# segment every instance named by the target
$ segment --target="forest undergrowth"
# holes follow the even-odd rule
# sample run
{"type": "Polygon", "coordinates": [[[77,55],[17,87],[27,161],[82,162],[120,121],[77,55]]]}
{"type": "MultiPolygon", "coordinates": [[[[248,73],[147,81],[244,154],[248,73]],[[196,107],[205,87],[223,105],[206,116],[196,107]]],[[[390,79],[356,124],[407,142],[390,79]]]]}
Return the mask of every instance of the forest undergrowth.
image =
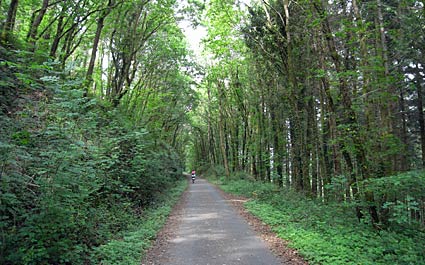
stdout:
{"type": "Polygon", "coordinates": [[[83,97],[82,81],[55,70],[55,63],[51,61],[41,64],[37,63],[36,55],[17,50],[1,49],[1,72],[0,153],[0,264],[136,264],[141,262],[142,253],[166,219],[172,205],[184,190],[186,181],[182,174],[182,162],[172,148],[157,140],[142,126],[136,126],[126,113],[99,99],[83,97]]]}
{"type": "Polygon", "coordinates": [[[357,220],[354,210],[353,203],[324,202],[307,198],[303,195],[286,189],[279,189],[276,185],[247,180],[227,180],[222,179],[214,180],[225,192],[244,196],[251,199],[244,204],[245,208],[271,227],[279,237],[289,241],[289,246],[295,248],[311,264],[425,264],[425,251],[422,246],[425,241],[425,231],[423,231],[400,225],[394,225],[386,229],[376,230],[367,222],[371,220],[357,220]]]}
{"type": "Polygon", "coordinates": [[[140,264],[143,256],[150,247],[152,242],[161,228],[163,227],[172,209],[172,207],[178,200],[183,192],[187,187],[188,183],[186,179],[183,179],[176,183],[175,187],[165,191],[152,206],[145,210],[143,217],[132,225],[117,238],[108,242],[104,245],[97,247],[92,258],[93,263],[98,263],[114,265],[119,264],[133,265],[140,264]]]}

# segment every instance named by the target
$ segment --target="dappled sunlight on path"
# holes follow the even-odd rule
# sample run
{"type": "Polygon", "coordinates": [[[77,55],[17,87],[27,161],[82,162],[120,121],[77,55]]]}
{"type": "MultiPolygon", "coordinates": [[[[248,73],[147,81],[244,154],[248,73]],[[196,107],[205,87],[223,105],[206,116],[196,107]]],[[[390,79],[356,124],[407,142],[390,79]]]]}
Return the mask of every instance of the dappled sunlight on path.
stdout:
{"type": "Polygon", "coordinates": [[[192,265],[220,264],[268,265],[281,264],[279,260],[267,249],[266,245],[253,231],[246,222],[226,201],[212,185],[201,179],[197,179],[196,183],[190,186],[186,202],[182,211],[180,223],[175,237],[170,239],[167,247],[162,252],[160,260],[156,261],[155,264],[192,265]]]}

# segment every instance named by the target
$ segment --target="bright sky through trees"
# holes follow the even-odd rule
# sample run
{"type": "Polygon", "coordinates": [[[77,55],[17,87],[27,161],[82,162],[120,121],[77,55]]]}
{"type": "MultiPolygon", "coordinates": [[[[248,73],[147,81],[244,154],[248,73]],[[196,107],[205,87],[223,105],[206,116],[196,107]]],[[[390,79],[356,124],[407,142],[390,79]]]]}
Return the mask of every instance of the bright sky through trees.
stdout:
{"type": "Polygon", "coordinates": [[[191,48],[195,53],[196,56],[200,56],[201,54],[202,49],[201,40],[205,37],[207,33],[205,27],[201,26],[192,27],[190,22],[188,20],[184,20],[179,23],[180,26],[185,34],[191,48]]]}
{"type": "MultiPolygon", "coordinates": [[[[179,22],[179,25],[182,29],[188,41],[191,48],[195,53],[197,57],[201,56],[202,48],[203,50],[202,44],[202,40],[207,34],[207,30],[203,25],[199,25],[193,26],[190,20],[193,18],[186,17],[185,19],[179,22]]],[[[252,0],[239,0],[240,4],[244,7],[248,6],[251,1],[252,0]]],[[[183,5],[187,5],[187,0],[183,0],[183,5]]]]}

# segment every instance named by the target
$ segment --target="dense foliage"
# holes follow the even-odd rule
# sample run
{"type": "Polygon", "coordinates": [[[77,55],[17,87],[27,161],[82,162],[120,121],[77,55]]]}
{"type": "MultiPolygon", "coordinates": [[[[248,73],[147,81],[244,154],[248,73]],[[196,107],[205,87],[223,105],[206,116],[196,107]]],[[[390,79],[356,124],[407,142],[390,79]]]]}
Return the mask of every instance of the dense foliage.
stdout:
{"type": "Polygon", "coordinates": [[[421,243],[425,241],[425,233],[406,227],[402,230],[394,226],[390,229],[377,231],[365,223],[359,224],[353,214],[353,207],[348,203],[332,203],[328,204],[315,200],[307,200],[298,193],[284,189],[280,191],[275,185],[244,180],[232,180],[234,181],[221,182],[221,186],[225,191],[245,196],[252,199],[244,204],[248,210],[271,226],[278,235],[290,242],[290,246],[298,249],[300,254],[307,258],[311,264],[421,264],[425,262],[425,253],[421,243]]]}
{"type": "MultiPolygon", "coordinates": [[[[189,1],[163,0],[58,0],[0,0],[0,263],[61,264],[135,262],[138,248],[145,249],[145,241],[159,228],[154,221],[146,221],[146,228],[139,220],[163,220],[170,206],[154,207],[179,181],[184,165],[220,177],[255,180],[254,184],[242,184],[264,191],[259,200],[248,205],[251,210],[277,226],[278,233],[289,239],[313,262],[320,262],[351,261],[355,252],[347,242],[347,235],[355,239],[353,246],[368,251],[363,257],[365,263],[385,262],[393,258],[402,263],[422,261],[424,255],[412,242],[422,242],[425,223],[425,188],[423,168],[425,164],[425,122],[423,110],[425,25],[424,0],[351,0],[347,1],[295,0],[234,1],[230,0],[189,1]],[[186,13],[194,17],[193,24],[208,30],[203,44],[205,54],[202,67],[195,63],[178,23],[186,13]],[[115,251],[128,242],[128,253],[122,258],[115,251]],[[330,242],[341,247],[331,256],[330,242]],[[305,225],[287,221],[305,219],[305,225]],[[264,187],[262,182],[273,183],[271,187],[264,187]],[[331,229],[333,224],[341,230],[331,229]]],[[[239,182],[231,182],[230,189],[238,188],[239,182]]]]}
{"type": "MultiPolygon", "coordinates": [[[[55,100],[47,102],[40,102],[30,108],[24,108],[11,117],[2,116],[1,146],[2,162],[1,195],[2,263],[83,263],[89,260],[93,248],[104,244],[112,238],[119,236],[119,232],[139,222],[144,222],[145,208],[155,202],[159,195],[174,185],[177,180],[181,179],[182,165],[174,151],[170,147],[155,145],[155,140],[142,128],[133,126],[121,112],[92,100],[81,98],[82,91],[71,88],[76,84],[71,83],[60,83],[56,89],[67,89],[62,91],[55,90],[55,100]]],[[[58,84],[60,80],[55,80],[46,83],[58,84]]]]}
{"type": "Polygon", "coordinates": [[[141,261],[141,257],[151,245],[151,241],[156,238],[157,234],[165,223],[169,214],[171,211],[171,207],[180,197],[182,193],[186,188],[188,183],[185,178],[180,180],[181,181],[175,183],[174,187],[164,190],[157,200],[153,202],[151,207],[150,207],[144,212],[142,221],[135,222],[128,230],[122,233],[122,237],[117,238],[97,247],[91,260],[93,263],[112,264],[110,265],[119,264],[138,265],[141,261]]]}
{"type": "Polygon", "coordinates": [[[212,0],[206,10],[204,23],[208,31],[204,46],[211,56],[202,87],[205,95],[202,99],[205,106],[194,119],[196,125],[193,163],[207,168],[221,166],[227,178],[244,172],[257,180],[271,182],[326,201],[352,202],[358,219],[368,219],[378,229],[386,229],[394,215],[410,216],[407,222],[416,222],[423,230],[425,222],[425,207],[422,175],[414,172],[423,168],[425,157],[425,132],[423,106],[424,72],[424,2],[415,0],[389,1],[378,0],[368,1],[353,0],[349,1],[254,1],[248,5],[229,0],[212,0]]]}
{"type": "MultiPolygon", "coordinates": [[[[194,119],[193,164],[200,165],[206,175],[225,176],[226,180],[245,179],[253,180],[252,190],[261,189],[263,182],[276,184],[282,191],[263,196],[261,202],[248,203],[248,208],[268,221],[279,225],[278,233],[291,241],[310,261],[326,263],[348,262],[365,264],[384,263],[394,260],[401,264],[423,262],[424,253],[414,245],[424,243],[425,213],[424,189],[425,131],[423,105],[424,73],[424,1],[409,0],[395,1],[387,0],[313,1],[275,0],[253,1],[211,0],[205,10],[204,24],[209,33],[203,43],[210,59],[206,67],[206,76],[201,85],[203,93],[201,107],[194,119]],[[317,199],[326,205],[309,205],[311,199],[317,199]],[[296,200],[290,199],[294,192],[298,193],[296,200]],[[334,222],[348,222],[346,227],[334,222]]],[[[231,182],[225,185],[229,190],[238,188],[237,183],[231,182]]]]}
{"type": "Polygon", "coordinates": [[[0,264],[136,264],[164,221],[173,203],[186,186],[183,180],[184,159],[180,155],[184,146],[184,129],[193,94],[190,84],[191,80],[185,69],[188,56],[185,42],[174,13],[175,1],[162,1],[160,5],[153,1],[13,1],[0,1],[0,94],[0,264]]]}

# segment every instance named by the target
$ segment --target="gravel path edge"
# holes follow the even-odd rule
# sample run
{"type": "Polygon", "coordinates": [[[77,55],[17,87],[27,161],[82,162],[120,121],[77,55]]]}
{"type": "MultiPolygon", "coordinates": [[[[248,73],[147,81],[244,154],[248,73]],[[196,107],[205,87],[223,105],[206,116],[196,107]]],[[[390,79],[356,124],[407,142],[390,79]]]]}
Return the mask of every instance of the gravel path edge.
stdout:
{"type": "Polygon", "coordinates": [[[211,183],[220,193],[228,202],[229,204],[233,206],[242,217],[247,221],[250,226],[256,233],[268,246],[271,251],[281,260],[282,264],[301,265],[306,265],[309,263],[303,259],[296,250],[291,248],[288,246],[289,242],[277,236],[276,232],[273,232],[272,227],[268,225],[256,216],[251,213],[244,207],[244,203],[251,199],[245,197],[232,194],[224,192],[217,184],[211,183]]]}

